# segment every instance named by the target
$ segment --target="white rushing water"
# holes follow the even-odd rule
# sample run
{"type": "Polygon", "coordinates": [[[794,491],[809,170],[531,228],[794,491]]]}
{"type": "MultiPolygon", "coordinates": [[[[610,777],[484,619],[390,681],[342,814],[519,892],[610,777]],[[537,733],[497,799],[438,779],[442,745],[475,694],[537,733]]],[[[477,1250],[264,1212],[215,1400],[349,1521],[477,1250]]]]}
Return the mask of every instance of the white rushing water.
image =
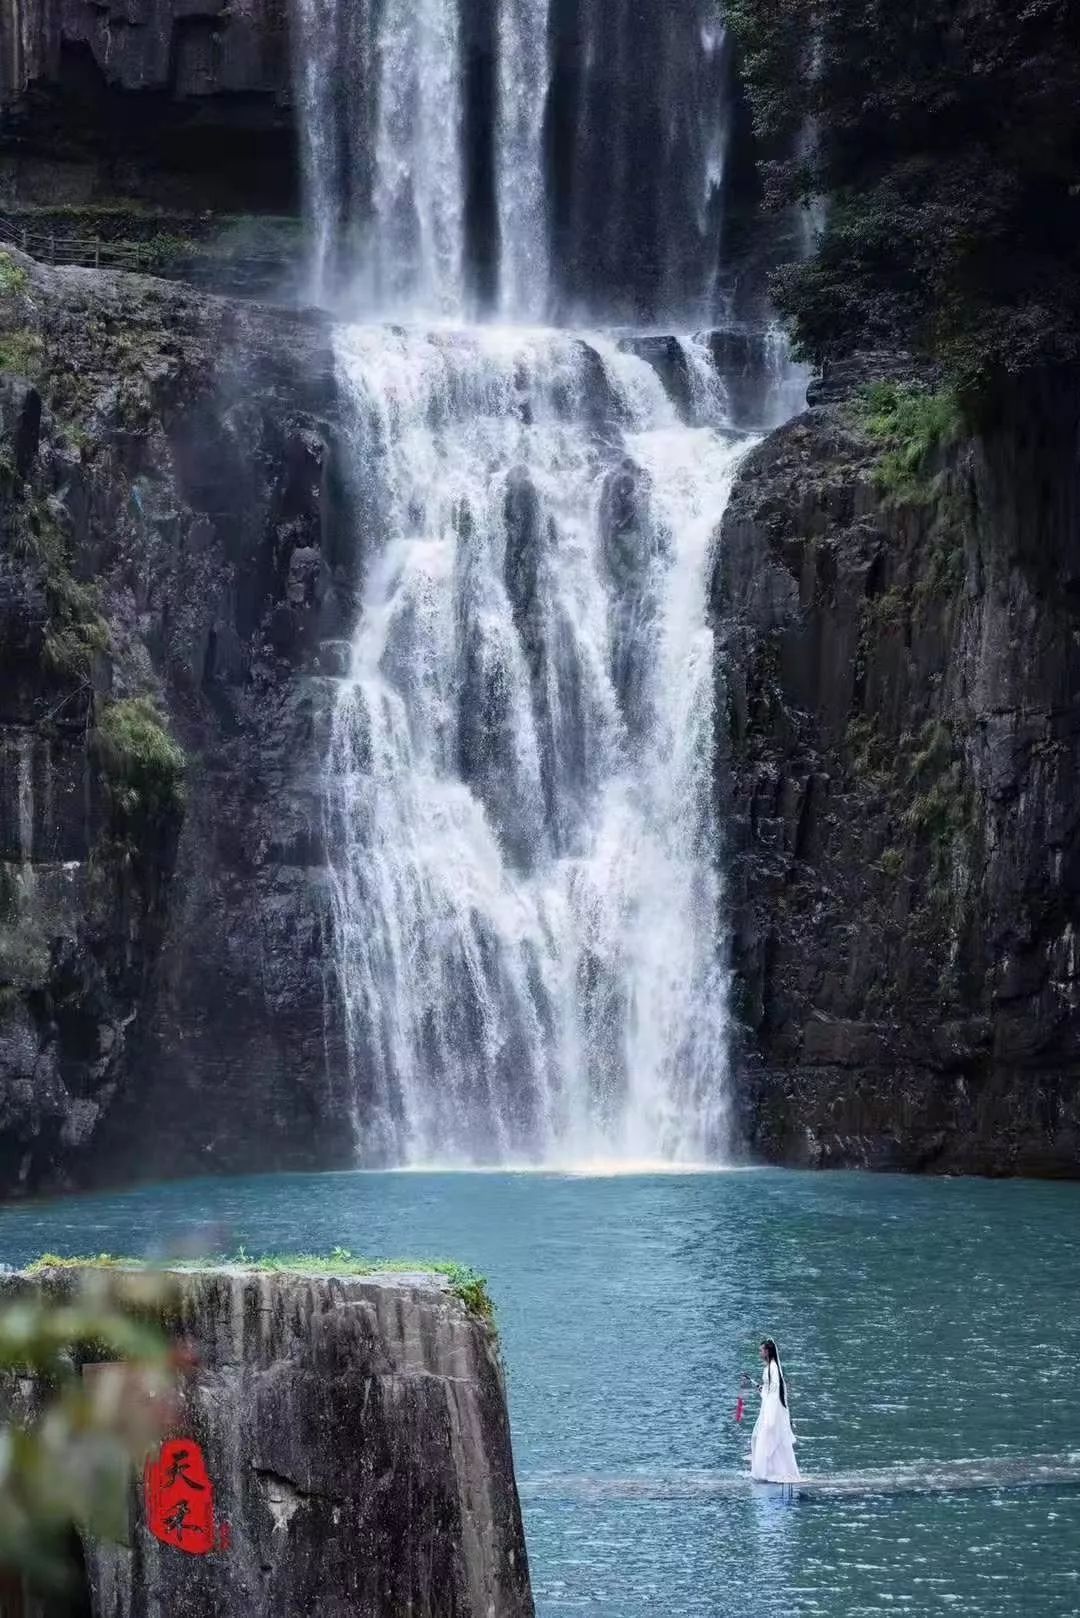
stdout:
{"type": "Polygon", "coordinates": [[[497,176],[499,224],[502,256],[499,295],[503,317],[543,320],[548,306],[548,244],[544,154],[544,120],[549,83],[548,0],[503,0],[498,19],[499,63],[499,109],[497,123],[497,176]]]}
{"type": "Polygon", "coordinates": [[[464,191],[461,174],[460,139],[462,112],[458,58],[459,0],[382,0],[374,53],[375,104],[377,115],[372,219],[362,261],[369,307],[449,316],[460,315],[464,306],[464,191]]]}
{"type": "Polygon", "coordinates": [[[334,244],[335,216],[339,207],[335,181],[342,168],[339,127],[324,105],[324,85],[335,64],[336,34],[334,23],[337,0],[293,0],[293,30],[304,47],[295,53],[295,74],[306,211],[309,231],[308,262],[309,291],[316,301],[326,301],[331,278],[331,262],[334,244]]]}
{"type": "Polygon", "coordinates": [[[669,17],[637,15],[626,0],[586,6],[576,18],[545,0],[505,0],[473,8],[457,0],[289,0],[309,242],[308,295],[351,318],[462,319],[481,310],[507,320],[542,322],[555,310],[651,321],[670,316],[705,325],[726,305],[727,270],[718,257],[731,118],[729,42],[718,0],[680,0],[669,17]]]}
{"type": "Polygon", "coordinates": [[[691,422],[681,418],[651,365],[600,338],[496,327],[437,331],[342,327],[337,358],[352,400],[366,573],[349,677],[341,682],[333,725],[328,806],[341,982],[345,991],[361,1158],[392,1163],[703,1161],[724,1147],[727,999],[718,923],[711,632],[706,619],[707,577],[718,523],[747,439],[724,429],[724,393],[699,344],[681,345],[691,422]]]}
{"type": "MultiPolygon", "coordinates": [[[[460,0],[310,0],[292,0],[297,36],[304,41],[297,72],[306,203],[310,229],[309,290],[316,302],[370,314],[455,319],[467,308],[466,191],[460,0]]],[[[497,15],[497,103],[493,139],[502,270],[499,299],[503,312],[516,318],[543,319],[547,300],[547,232],[543,132],[548,80],[548,0],[501,0],[497,15]]]]}
{"type": "Polygon", "coordinates": [[[371,312],[424,314],[436,318],[459,317],[465,306],[465,207],[461,149],[462,107],[459,0],[294,0],[293,31],[300,42],[296,76],[306,208],[309,226],[309,293],[316,302],[371,312]]]}

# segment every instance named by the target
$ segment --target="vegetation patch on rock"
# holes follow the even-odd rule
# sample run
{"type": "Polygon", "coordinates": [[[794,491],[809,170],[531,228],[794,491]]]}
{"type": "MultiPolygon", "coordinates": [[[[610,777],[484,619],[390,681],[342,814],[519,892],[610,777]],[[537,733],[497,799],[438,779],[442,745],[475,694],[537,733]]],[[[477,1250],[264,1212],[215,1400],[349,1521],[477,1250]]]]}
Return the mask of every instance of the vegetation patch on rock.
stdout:
{"type": "Polygon", "coordinates": [[[182,811],[187,758],[183,748],[169,734],[159,710],[147,696],[102,703],[98,714],[95,738],[114,811],[121,821],[163,821],[174,817],[182,811]]]}
{"type": "Polygon", "coordinates": [[[937,487],[931,473],[935,454],[959,437],[963,423],[956,396],[951,390],[929,391],[916,386],[884,381],[870,384],[859,393],[852,408],[856,424],[883,450],[874,476],[877,486],[894,501],[910,504],[926,503],[937,487]]]}
{"type": "Polygon", "coordinates": [[[9,253],[0,250],[0,296],[17,296],[25,292],[28,284],[28,278],[25,271],[14,262],[9,253]]]}
{"type": "Polygon", "coordinates": [[[28,328],[21,327],[0,334],[0,370],[26,377],[33,380],[41,374],[43,359],[43,345],[39,336],[28,328]]]}
{"type": "Polygon", "coordinates": [[[38,915],[32,910],[28,912],[19,889],[20,874],[14,862],[0,862],[0,1015],[18,1002],[25,993],[41,987],[47,979],[50,963],[49,947],[38,915]]]}
{"type": "MultiPolygon", "coordinates": [[[[232,1255],[170,1261],[164,1267],[171,1271],[194,1271],[219,1268],[236,1268],[256,1273],[337,1276],[342,1278],[397,1274],[433,1275],[446,1280],[450,1289],[473,1314],[490,1324],[494,1322],[494,1306],[484,1277],[470,1267],[454,1261],[422,1259],[372,1260],[338,1246],[329,1254],[271,1254],[253,1258],[242,1248],[232,1255]]],[[[151,1270],[156,1267],[149,1262],[107,1254],[67,1257],[48,1253],[26,1266],[29,1275],[55,1270],[109,1269],[114,1270],[151,1270]]]]}
{"type": "Polygon", "coordinates": [[[108,629],[99,611],[99,592],[96,584],[80,582],[72,574],[67,545],[49,501],[29,496],[18,497],[19,478],[11,465],[4,481],[15,497],[11,519],[11,544],[15,553],[40,565],[49,612],[42,643],[42,661],[51,672],[62,677],[85,678],[90,674],[95,657],[108,651],[110,643],[108,629]]]}
{"type": "Polygon", "coordinates": [[[1070,0],[1040,0],[1023,6],[932,0],[918,6],[867,5],[867,0],[728,0],[727,17],[740,43],[757,133],[767,158],[767,188],[776,206],[827,204],[814,255],[781,268],[772,290],[804,356],[816,361],[871,347],[919,349],[943,360],[957,383],[977,397],[1017,372],[1080,361],[1080,56],[1075,49],[1075,7],[1070,0]]]}

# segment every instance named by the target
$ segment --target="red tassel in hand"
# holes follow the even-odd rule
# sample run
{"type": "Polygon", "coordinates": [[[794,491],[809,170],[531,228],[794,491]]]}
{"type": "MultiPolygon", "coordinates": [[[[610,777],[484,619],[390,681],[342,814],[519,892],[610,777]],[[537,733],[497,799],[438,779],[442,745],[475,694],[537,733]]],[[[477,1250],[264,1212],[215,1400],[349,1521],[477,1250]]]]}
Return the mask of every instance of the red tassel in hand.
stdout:
{"type": "Polygon", "coordinates": [[[734,1417],[735,1423],[741,1423],[743,1419],[745,1408],[743,1397],[740,1395],[737,1400],[737,1404],[735,1410],[734,1417]]]}

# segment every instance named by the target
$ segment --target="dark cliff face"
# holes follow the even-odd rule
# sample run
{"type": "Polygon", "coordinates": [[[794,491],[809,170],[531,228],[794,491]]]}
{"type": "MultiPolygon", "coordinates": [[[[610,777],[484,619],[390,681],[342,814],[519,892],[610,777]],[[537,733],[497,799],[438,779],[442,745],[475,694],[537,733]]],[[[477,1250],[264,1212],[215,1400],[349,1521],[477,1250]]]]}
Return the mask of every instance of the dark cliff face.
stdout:
{"type": "Polygon", "coordinates": [[[757,1155],[794,1163],[997,1173],[1076,1174],[1080,1169],[1080,972],[1075,931],[1080,893],[1080,468],[1076,452],[1080,397],[1075,378],[1017,389],[995,426],[949,450],[916,498],[898,503],[878,486],[878,451],[859,428],[850,393],[862,374],[856,364],[805,415],[765,441],[744,465],[724,526],[713,600],[722,635],[718,690],[731,733],[718,787],[729,804],[728,829],[734,964],[743,1035],[739,1104],[746,1140],[757,1155]]]}
{"type": "Polygon", "coordinates": [[[292,113],[287,0],[145,0],[136,6],[116,0],[7,0],[0,18],[0,120],[5,144],[0,159],[0,200],[25,204],[89,204],[125,197],[156,207],[289,211],[297,202],[296,139],[292,113]]]}
{"type": "Polygon", "coordinates": [[[320,772],[332,660],[352,614],[353,529],[336,475],[336,402],[326,328],[315,318],[228,304],[136,278],[40,270],[8,258],[0,346],[37,378],[0,377],[0,1115],[0,1184],[4,1193],[131,1174],[342,1162],[352,1150],[343,1105],[326,1075],[344,1071],[328,950],[320,772]],[[187,758],[175,802],[132,792],[108,749],[109,723],[144,701],[161,717],[163,745],[180,744],[187,758]]]}
{"type": "MultiPolygon", "coordinates": [[[[330,1277],[287,1273],[257,1275],[233,1269],[193,1272],[174,1277],[179,1294],[169,1310],[193,1363],[180,1384],[179,1410],[169,1435],[198,1443],[212,1488],[216,1543],[206,1555],[183,1555],[151,1534],[142,1479],[133,1486],[129,1545],[89,1544],[85,1558],[95,1618],[288,1618],[310,1612],[325,1618],[380,1618],[405,1612],[424,1618],[533,1618],[528,1563],[514,1470],[504,1381],[495,1331],[431,1276],[330,1277]]],[[[54,1293],[70,1290],[71,1274],[52,1272],[32,1283],[54,1293]]],[[[31,1284],[11,1275],[1,1285],[9,1296],[31,1284]]],[[[0,1409],[9,1406],[15,1391],[0,1380],[0,1409]]]]}

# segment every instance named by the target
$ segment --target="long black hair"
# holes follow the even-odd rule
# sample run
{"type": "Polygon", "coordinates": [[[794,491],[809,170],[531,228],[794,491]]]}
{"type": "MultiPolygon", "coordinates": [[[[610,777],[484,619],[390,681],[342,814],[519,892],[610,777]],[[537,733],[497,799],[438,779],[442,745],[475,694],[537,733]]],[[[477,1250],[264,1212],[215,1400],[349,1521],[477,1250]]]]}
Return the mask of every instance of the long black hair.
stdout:
{"type": "Polygon", "coordinates": [[[781,1403],[786,1409],[787,1405],[785,1380],[780,1366],[777,1347],[774,1340],[770,1338],[765,1338],[761,1345],[771,1363],[775,1364],[779,1381],[779,1391],[781,1403]]]}

